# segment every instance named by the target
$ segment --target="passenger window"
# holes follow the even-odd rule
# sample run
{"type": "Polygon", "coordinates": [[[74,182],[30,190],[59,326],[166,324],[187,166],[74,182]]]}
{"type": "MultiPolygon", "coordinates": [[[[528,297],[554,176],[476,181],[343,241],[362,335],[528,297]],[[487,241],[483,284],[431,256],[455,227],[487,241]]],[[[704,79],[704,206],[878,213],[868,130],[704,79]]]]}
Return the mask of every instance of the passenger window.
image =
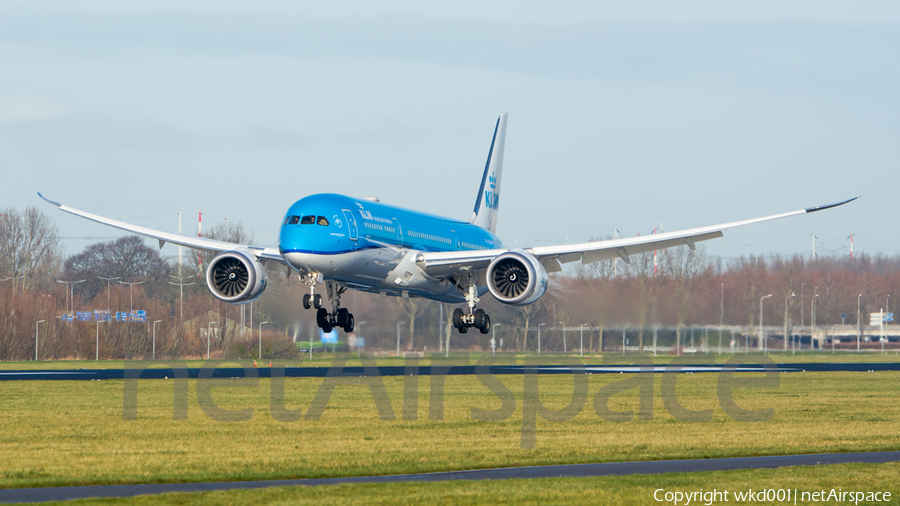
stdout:
{"type": "Polygon", "coordinates": [[[329,225],[329,222],[326,217],[322,216],[319,216],[318,219],[317,223],[318,225],[327,226],[329,225]]]}
{"type": "Polygon", "coordinates": [[[300,217],[295,215],[292,216],[291,215],[288,221],[288,224],[292,225],[296,225],[299,223],[300,217]]]}
{"type": "Polygon", "coordinates": [[[313,215],[309,215],[307,216],[303,216],[300,222],[301,225],[314,224],[315,222],[315,216],[313,215]]]}

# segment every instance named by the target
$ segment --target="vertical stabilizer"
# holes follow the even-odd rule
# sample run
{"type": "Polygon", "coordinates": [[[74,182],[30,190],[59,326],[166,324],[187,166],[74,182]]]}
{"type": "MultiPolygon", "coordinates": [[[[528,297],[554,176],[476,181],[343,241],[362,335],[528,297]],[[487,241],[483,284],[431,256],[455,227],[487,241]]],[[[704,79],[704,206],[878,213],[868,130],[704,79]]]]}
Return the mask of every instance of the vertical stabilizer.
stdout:
{"type": "Polygon", "coordinates": [[[474,224],[496,234],[497,221],[499,206],[500,188],[506,129],[508,113],[503,113],[498,117],[481,184],[470,223],[474,224]]]}

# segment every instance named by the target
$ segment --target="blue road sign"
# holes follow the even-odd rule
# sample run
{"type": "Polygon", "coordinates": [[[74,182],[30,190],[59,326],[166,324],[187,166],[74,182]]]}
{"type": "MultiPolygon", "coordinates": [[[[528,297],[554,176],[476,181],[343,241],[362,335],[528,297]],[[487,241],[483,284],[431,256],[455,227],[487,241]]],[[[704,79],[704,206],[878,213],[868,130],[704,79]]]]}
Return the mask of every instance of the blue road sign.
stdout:
{"type": "Polygon", "coordinates": [[[146,322],[146,312],[143,310],[136,310],[131,313],[131,321],[146,322]]]}
{"type": "Polygon", "coordinates": [[[63,313],[60,320],[68,322],[74,321],[74,315],[71,313],[63,313]]]}
{"type": "Polygon", "coordinates": [[[338,341],[338,334],[337,330],[333,330],[329,333],[324,333],[320,328],[319,333],[320,339],[322,343],[332,344],[336,344],[338,341]]]}
{"type": "Polygon", "coordinates": [[[110,312],[106,310],[94,310],[94,317],[95,321],[102,322],[111,320],[110,312]]]}
{"type": "Polygon", "coordinates": [[[116,312],[116,321],[129,321],[129,313],[127,312],[116,312]]]}

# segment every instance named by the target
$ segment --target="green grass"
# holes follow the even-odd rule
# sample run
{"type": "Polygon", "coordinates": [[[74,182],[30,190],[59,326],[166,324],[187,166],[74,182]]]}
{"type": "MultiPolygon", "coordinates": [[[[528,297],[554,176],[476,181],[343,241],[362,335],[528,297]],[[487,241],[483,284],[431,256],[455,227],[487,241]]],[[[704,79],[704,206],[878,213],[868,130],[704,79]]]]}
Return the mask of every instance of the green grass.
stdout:
{"type": "Polygon", "coordinates": [[[363,484],[308,487],[279,487],[266,489],[225,491],[198,493],[174,493],[123,499],[83,500],[64,504],[134,504],[142,506],[194,504],[225,505],[235,504],[384,505],[458,504],[463,505],[497,504],[508,505],[554,504],[559,505],[607,504],[626,505],[665,504],[654,501],[654,492],[659,489],[672,492],[729,491],[728,502],[718,501],[714,504],[760,504],[735,500],[734,491],[777,489],[795,489],[801,492],[837,489],[844,491],[889,491],[892,495],[890,503],[895,504],[900,493],[896,478],[900,473],[900,463],[884,464],[848,464],[774,469],[615,477],[577,478],[560,478],[466,482],[363,484]]]}
{"type": "MultiPolygon", "coordinates": [[[[137,420],[123,420],[123,381],[60,381],[2,382],[0,390],[0,488],[127,483],[221,481],[390,474],[528,465],[900,449],[900,397],[896,396],[900,379],[896,373],[780,373],[780,387],[735,389],[735,402],[747,409],[776,408],[772,420],[761,422],[739,422],[727,416],[716,400],[717,374],[678,375],[678,399],[687,409],[713,409],[709,422],[684,422],[667,413],[661,395],[661,375],[656,375],[652,419],[615,423],[602,420],[593,410],[593,397],[603,385],[626,379],[631,375],[589,375],[589,398],[583,410],[569,422],[550,422],[538,417],[534,449],[522,449],[523,375],[497,377],[516,395],[516,410],[508,419],[496,422],[473,421],[470,408],[498,409],[501,402],[474,376],[447,376],[442,420],[429,420],[430,377],[418,377],[417,420],[402,419],[404,377],[383,378],[396,420],[380,420],[368,386],[338,386],[320,420],[278,421],[270,413],[270,380],[260,379],[257,388],[237,388],[235,380],[214,380],[213,399],[224,410],[254,409],[250,421],[222,422],[206,416],[197,401],[196,381],[190,381],[187,420],[173,420],[173,380],[143,380],[139,383],[137,420]]],[[[540,376],[541,401],[551,409],[562,409],[572,397],[572,376],[540,376]]],[[[304,415],[323,380],[315,378],[290,378],[284,381],[287,409],[303,408],[304,415]]],[[[637,409],[637,389],[613,396],[612,409],[637,409]]]]}

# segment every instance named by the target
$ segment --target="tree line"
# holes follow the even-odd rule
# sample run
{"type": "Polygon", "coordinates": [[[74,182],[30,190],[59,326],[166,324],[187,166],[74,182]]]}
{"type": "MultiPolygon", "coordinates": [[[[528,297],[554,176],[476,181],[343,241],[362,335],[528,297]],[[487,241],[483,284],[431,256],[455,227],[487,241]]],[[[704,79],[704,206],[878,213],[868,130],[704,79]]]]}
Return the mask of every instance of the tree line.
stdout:
{"type": "MultiPolygon", "coordinates": [[[[33,207],[22,212],[5,208],[0,218],[0,360],[49,359],[80,358],[123,359],[183,357],[206,357],[207,348],[217,357],[257,357],[261,338],[264,357],[297,357],[295,341],[318,340],[314,311],[302,309],[302,297],[308,289],[296,278],[273,266],[266,292],[252,305],[235,306],[219,302],[207,291],[203,271],[213,255],[197,252],[188,253],[184,266],[165,258],[138,235],[91,244],[78,253],[65,257],[57,229],[47,215],[33,207]],[[147,322],[66,322],[60,315],[70,311],[129,311],[133,308],[147,311],[147,322]]],[[[810,325],[815,305],[816,325],[829,326],[842,323],[857,325],[857,302],[862,326],[868,325],[868,313],[890,308],[889,297],[898,291],[900,256],[858,254],[854,257],[746,256],[725,260],[710,257],[701,245],[694,250],[686,246],[631,256],[628,261],[608,261],[579,267],[554,276],[547,294],[531,306],[514,307],[483,296],[480,306],[492,315],[497,341],[504,339],[503,350],[535,351],[538,326],[542,327],[542,350],[572,349],[573,340],[564,345],[562,329],[584,329],[586,347],[596,349],[601,328],[626,325],[635,332],[639,346],[644,346],[652,326],[662,325],[680,330],[691,325],[758,325],[761,297],[764,322],[769,325],[788,325],[810,325]]],[[[352,291],[344,296],[343,305],[352,309],[357,318],[357,334],[366,339],[366,350],[394,350],[399,336],[401,349],[443,351],[448,342],[453,349],[489,349],[489,337],[478,333],[462,335],[450,329],[449,318],[455,306],[417,298],[393,298],[352,291]]],[[[239,223],[219,223],[203,236],[231,242],[252,243],[254,238],[239,223]]]]}

